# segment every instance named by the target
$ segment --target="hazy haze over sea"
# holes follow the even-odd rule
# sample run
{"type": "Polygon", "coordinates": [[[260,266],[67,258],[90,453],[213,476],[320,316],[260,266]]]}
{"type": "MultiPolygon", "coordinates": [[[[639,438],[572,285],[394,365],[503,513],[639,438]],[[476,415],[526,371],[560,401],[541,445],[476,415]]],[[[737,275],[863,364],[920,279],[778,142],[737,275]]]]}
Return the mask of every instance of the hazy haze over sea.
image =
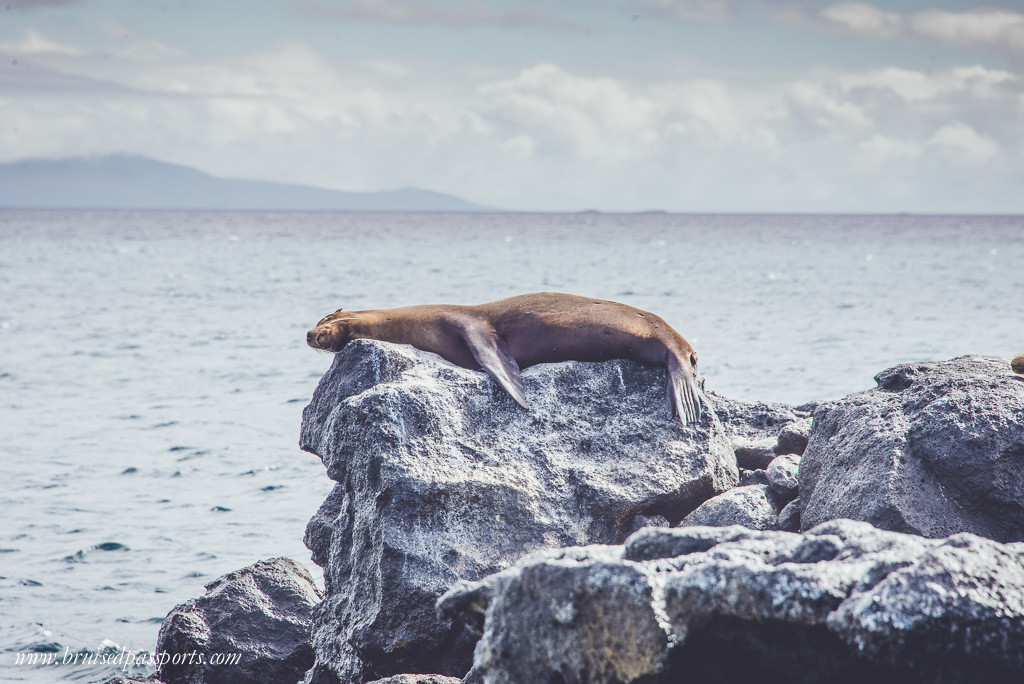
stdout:
{"type": "Polygon", "coordinates": [[[660,314],[697,348],[708,388],[736,399],[794,402],[833,398],[873,386],[872,374],[897,363],[974,354],[1014,355],[1024,350],[1024,217],[520,214],[360,214],[219,212],[84,212],[6,211],[0,218],[0,516],[0,681],[98,681],[116,672],[91,668],[14,666],[15,652],[154,648],[161,618],[176,604],[203,593],[203,583],[260,559],[284,555],[303,561],[319,576],[301,542],[305,524],[331,487],[319,460],[296,447],[301,410],[332,357],[307,349],[303,333],[328,311],[428,303],[476,303],[529,291],[556,290],[618,300],[660,314]]]}

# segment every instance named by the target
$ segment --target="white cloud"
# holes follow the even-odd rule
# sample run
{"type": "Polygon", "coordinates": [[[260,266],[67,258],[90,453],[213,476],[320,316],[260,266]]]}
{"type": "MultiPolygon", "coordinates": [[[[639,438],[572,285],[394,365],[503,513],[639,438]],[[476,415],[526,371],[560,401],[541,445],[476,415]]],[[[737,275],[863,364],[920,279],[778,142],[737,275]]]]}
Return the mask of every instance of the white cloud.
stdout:
{"type": "Polygon", "coordinates": [[[966,46],[1001,47],[1016,51],[1024,50],[1024,14],[1012,11],[993,8],[980,8],[968,11],[956,12],[934,9],[910,14],[906,19],[908,30],[911,34],[951,45],[966,46]]]}
{"type": "Polygon", "coordinates": [[[656,15],[664,16],[685,21],[704,22],[724,22],[735,14],[735,0],[636,0],[635,7],[639,12],[649,12],[656,15]]]}
{"type": "Polygon", "coordinates": [[[821,16],[827,21],[856,35],[879,39],[891,39],[899,36],[904,26],[904,17],[898,13],[885,11],[871,5],[860,3],[838,3],[824,8],[821,12],[821,16]]]}
{"type": "Polygon", "coordinates": [[[927,9],[906,13],[888,11],[867,3],[838,3],[823,8],[818,16],[824,25],[855,35],[871,39],[885,40],[900,39],[919,39],[956,47],[968,47],[999,50],[1019,55],[1024,53],[1024,14],[1013,10],[986,7],[957,11],[927,9]]]}
{"type": "Polygon", "coordinates": [[[978,66],[956,68],[935,73],[903,68],[890,67],[847,75],[840,80],[845,91],[864,90],[892,92],[908,103],[921,103],[939,98],[952,96],[966,99],[968,95],[976,101],[990,99],[1002,99],[1005,95],[1000,88],[1019,89],[1018,78],[1010,72],[978,66]]]}
{"type": "Polygon", "coordinates": [[[21,39],[10,41],[0,41],[0,53],[25,57],[40,55],[63,55],[76,57],[87,53],[82,50],[72,46],[56,42],[45,37],[35,30],[30,29],[25,31],[21,39]]]}
{"type": "MultiPolygon", "coordinates": [[[[107,56],[61,45],[35,34],[17,44],[37,46],[28,69],[6,69],[0,77],[0,159],[128,152],[196,166],[219,175],[305,183],[354,191],[416,186],[450,192],[493,206],[524,209],[823,210],[894,210],[932,206],[964,195],[965,181],[984,177],[993,196],[1014,203],[1024,162],[1024,131],[1020,126],[1024,85],[1013,73],[976,66],[934,72],[895,68],[849,72],[820,70],[792,76],[696,78],[684,70],[646,81],[587,75],[550,63],[509,72],[401,61],[336,64],[301,44],[287,43],[257,54],[201,59],[152,43],[117,47],[107,56]]],[[[13,46],[0,44],[0,57],[13,46]]]]}
{"type": "Polygon", "coordinates": [[[508,10],[498,12],[478,0],[463,0],[456,2],[443,2],[436,0],[347,0],[331,3],[320,0],[291,0],[292,7],[300,13],[321,18],[345,21],[359,21],[403,25],[432,25],[458,27],[493,26],[504,28],[535,28],[563,31],[585,31],[585,26],[566,16],[538,7],[538,3],[519,4],[508,10]]]}
{"type": "Polygon", "coordinates": [[[929,139],[929,144],[940,148],[946,148],[961,152],[973,161],[982,161],[989,160],[997,154],[999,148],[996,142],[979,134],[971,127],[959,121],[941,126],[929,139]]]}
{"type": "Polygon", "coordinates": [[[49,6],[61,6],[81,4],[81,0],[6,0],[5,4],[8,8],[18,10],[25,10],[49,6]]]}

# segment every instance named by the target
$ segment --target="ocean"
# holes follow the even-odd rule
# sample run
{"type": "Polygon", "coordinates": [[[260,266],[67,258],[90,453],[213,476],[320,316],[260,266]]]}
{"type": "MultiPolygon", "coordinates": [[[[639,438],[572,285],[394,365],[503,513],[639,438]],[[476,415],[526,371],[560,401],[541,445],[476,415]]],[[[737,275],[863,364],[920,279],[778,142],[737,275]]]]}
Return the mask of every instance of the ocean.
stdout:
{"type": "MultiPolygon", "coordinates": [[[[88,664],[88,656],[153,650],[161,620],[174,605],[202,594],[205,582],[261,559],[289,555],[320,576],[302,543],[304,527],[332,486],[317,458],[297,449],[301,410],[332,358],[305,346],[304,332],[328,311],[427,303],[479,303],[523,292],[553,290],[617,300],[660,314],[697,348],[708,389],[733,398],[801,404],[871,388],[874,373],[899,363],[983,353],[1011,357],[1024,350],[1024,217],[602,214],[405,214],[209,212],[0,211],[0,614],[0,681],[101,681],[120,672],[120,664],[88,664]],[[53,665],[25,665],[26,654],[53,654],[53,665]]],[[[143,664],[123,671],[136,677],[153,671],[143,664]]]]}

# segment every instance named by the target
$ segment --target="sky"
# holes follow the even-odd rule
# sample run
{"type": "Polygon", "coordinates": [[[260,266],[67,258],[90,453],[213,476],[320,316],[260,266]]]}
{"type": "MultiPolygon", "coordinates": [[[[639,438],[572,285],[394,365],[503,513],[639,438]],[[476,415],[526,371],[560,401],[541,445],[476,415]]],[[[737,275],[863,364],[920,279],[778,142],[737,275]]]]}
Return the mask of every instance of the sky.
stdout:
{"type": "Polygon", "coordinates": [[[894,0],[882,3],[775,0],[0,0],[0,161],[129,154],[190,166],[218,176],[303,184],[355,192],[419,186],[508,211],[564,211],[1024,213],[1024,0],[986,5],[966,0],[894,0]]]}

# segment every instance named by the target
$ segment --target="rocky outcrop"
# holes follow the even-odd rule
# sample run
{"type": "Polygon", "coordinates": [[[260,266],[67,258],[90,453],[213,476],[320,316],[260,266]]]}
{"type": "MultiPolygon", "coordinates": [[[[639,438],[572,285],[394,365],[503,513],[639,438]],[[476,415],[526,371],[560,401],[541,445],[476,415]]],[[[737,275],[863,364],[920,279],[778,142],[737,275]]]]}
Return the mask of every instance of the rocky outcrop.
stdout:
{"type": "Polygon", "coordinates": [[[1000,541],[1024,541],[1024,379],[1010,374],[1005,358],[970,356],[942,362],[905,364],[883,371],[875,377],[878,387],[819,407],[814,414],[814,427],[799,467],[799,490],[802,528],[806,529],[835,518],[845,517],[868,521],[881,528],[939,538],[962,530],[1000,541]]]}
{"type": "Polygon", "coordinates": [[[308,526],[305,541],[325,573],[326,598],[316,611],[312,636],[319,659],[307,682],[360,682],[402,673],[423,672],[460,676],[469,669],[477,630],[437,618],[433,602],[456,581],[478,579],[512,564],[531,550],[585,544],[620,543],[634,530],[654,522],[675,524],[707,499],[736,485],[738,475],[730,441],[714,412],[706,411],[698,424],[683,427],[672,419],[665,397],[665,371],[626,361],[546,364],[527,369],[522,375],[532,408],[525,411],[485,374],[458,368],[429,353],[386,343],[358,339],[337,356],[303,414],[301,447],[322,457],[329,476],[338,484],[308,526]]]}
{"type": "Polygon", "coordinates": [[[568,684],[614,682],[743,681],[832,682],[842,684],[867,681],[953,683],[1022,681],[1024,672],[1024,544],[1001,544],[968,533],[937,540],[879,530],[865,523],[844,520],[826,523],[802,534],[749,530],[742,527],[645,529],[632,536],[623,547],[600,546],[539,552],[513,567],[477,582],[458,584],[438,602],[441,613],[483,627],[473,670],[465,681],[491,684],[559,681],[568,684]]]}
{"type": "Polygon", "coordinates": [[[310,641],[310,625],[312,610],[322,597],[307,569],[287,557],[259,562],[221,577],[206,585],[206,595],[176,606],[164,621],[158,636],[156,655],[159,664],[156,676],[165,684],[292,684],[300,680],[313,663],[314,657],[310,641]],[[237,662],[223,659],[238,654],[237,662]]]}
{"type": "Polygon", "coordinates": [[[876,375],[878,388],[825,404],[801,406],[740,402],[708,393],[712,407],[697,425],[679,426],[664,399],[664,371],[625,361],[549,364],[526,370],[523,381],[534,408],[525,411],[485,375],[458,368],[429,353],[373,341],[356,341],[336,357],[303,414],[301,446],[320,456],[336,485],[307,527],[305,541],[326,576],[323,601],[305,569],[286,559],[261,562],[207,584],[207,595],[175,607],[160,630],[157,673],[151,682],[305,682],[309,684],[454,684],[471,668],[464,684],[528,682],[670,684],[678,681],[921,682],[1024,682],[1024,542],[1024,513],[1024,378],[1011,375],[1004,359],[977,357],[899,366],[876,375]],[[160,656],[239,653],[242,660],[226,668],[193,656],[166,661],[160,656]]]}

